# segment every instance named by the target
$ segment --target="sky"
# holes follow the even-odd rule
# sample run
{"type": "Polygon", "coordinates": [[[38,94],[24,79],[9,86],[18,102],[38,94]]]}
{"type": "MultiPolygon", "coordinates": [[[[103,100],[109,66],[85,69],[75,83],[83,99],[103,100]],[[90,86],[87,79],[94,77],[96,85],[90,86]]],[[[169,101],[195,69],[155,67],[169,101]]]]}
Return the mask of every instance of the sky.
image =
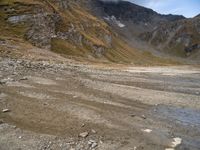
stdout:
{"type": "Polygon", "coordinates": [[[141,5],[145,7],[150,8],[159,13],[164,14],[175,14],[182,15],[189,18],[192,17],[196,16],[196,15],[200,14],[200,0],[127,0],[129,1],[139,5],[141,5]]]}

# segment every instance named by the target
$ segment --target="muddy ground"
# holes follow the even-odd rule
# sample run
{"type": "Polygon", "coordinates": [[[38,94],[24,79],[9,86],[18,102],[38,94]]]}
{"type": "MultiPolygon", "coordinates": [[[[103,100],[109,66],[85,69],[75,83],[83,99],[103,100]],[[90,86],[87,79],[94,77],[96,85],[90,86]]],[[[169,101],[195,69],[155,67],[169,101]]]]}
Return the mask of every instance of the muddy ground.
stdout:
{"type": "Polygon", "coordinates": [[[200,150],[200,69],[197,67],[186,66],[166,67],[140,67],[120,66],[110,67],[84,64],[67,62],[61,64],[47,61],[33,61],[22,59],[18,59],[0,58],[0,150],[86,150],[92,149],[103,150],[200,150]]]}

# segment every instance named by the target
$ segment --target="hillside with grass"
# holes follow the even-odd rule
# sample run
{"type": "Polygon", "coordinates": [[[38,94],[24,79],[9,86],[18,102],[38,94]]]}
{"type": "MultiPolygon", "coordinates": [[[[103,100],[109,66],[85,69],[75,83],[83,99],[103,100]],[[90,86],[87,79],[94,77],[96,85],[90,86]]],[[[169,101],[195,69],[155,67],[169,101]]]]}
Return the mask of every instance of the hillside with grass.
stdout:
{"type": "Polygon", "coordinates": [[[113,32],[110,26],[102,20],[92,15],[87,6],[86,1],[52,0],[4,0],[0,2],[0,23],[1,21],[0,30],[1,33],[0,38],[3,40],[7,39],[8,40],[14,39],[24,43],[31,44],[36,47],[49,50],[67,57],[84,58],[84,59],[101,61],[112,62],[120,62],[149,65],[150,64],[158,64],[175,63],[170,60],[165,60],[156,57],[147,52],[140,52],[139,50],[131,48],[127,43],[123,41],[117,33],[113,32]]]}
{"type": "Polygon", "coordinates": [[[153,45],[159,50],[172,55],[190,59],[191,58],[194,60],[200,60],[198,59],[194,59],[195,58],[199,58],[200,46],[200,16],[199,18],[198,16],[193,18],[181,20],[162,25],[157,28],[151,32],[149,32],[141,34],[141,39],[146,40],[149,44],[153,45]]]}
{"type": "Polygon", "coordinates": [[[199,62],[199,59],[192,59],[199,57],[200,45],[200,19],[199,15],[193,18],[186,18],[182,15],[168,14],[160,14],[151,9],[140,6],[129,1],[111,1],[97,0],[93,0],[91,9],[94,14],[100,18],[102,18],[122,37],[133,47],[140,49],[144,51],[148,51],[162,57],[169,56],[170,58],[181,59],[182,62],[190,62],[192,61],[199,62]]]}

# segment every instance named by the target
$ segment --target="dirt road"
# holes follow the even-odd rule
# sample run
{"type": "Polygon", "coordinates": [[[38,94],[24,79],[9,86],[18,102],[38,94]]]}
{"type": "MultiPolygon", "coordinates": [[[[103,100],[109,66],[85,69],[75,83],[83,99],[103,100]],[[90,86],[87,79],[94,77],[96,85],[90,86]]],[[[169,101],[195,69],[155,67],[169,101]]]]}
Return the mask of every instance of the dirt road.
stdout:
{"type": "Polygon", "coordinates": [[[200,150],[200,69],[188,66],[168,67],[109,67],[109,70],[102,67],[68,63],[59,64],[45,61],[38,61],[18,60],[5,58],[1,58],[0,65],[0,150],[13,150],[17,149],[28,150],[42,149],[55,150],[87,150],[91,149],[106,150],[190,150],[200,150]]]}

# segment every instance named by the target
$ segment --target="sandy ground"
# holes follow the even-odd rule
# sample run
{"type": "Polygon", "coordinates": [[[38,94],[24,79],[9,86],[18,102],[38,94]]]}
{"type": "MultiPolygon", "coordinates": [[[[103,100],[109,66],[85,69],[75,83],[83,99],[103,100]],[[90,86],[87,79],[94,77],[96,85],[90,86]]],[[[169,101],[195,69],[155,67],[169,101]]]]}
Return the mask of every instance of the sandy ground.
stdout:
{"type": "Polygon", "coordinates": [[[45,149],[50,150],[88,150],[92,149],[105,150],[200,150],[200,68],[188,66],[164,67],[110,67],[105,70],[106,66],[101,67],[77,64],[71,62],[59,64],[46,61],[32,61],[17,59],[1,58],[0,65],[0,150],[14,150],[18,149],[27,150],[45,149]],[[81,133],[85,133],[85,137],[81,133]]]}

